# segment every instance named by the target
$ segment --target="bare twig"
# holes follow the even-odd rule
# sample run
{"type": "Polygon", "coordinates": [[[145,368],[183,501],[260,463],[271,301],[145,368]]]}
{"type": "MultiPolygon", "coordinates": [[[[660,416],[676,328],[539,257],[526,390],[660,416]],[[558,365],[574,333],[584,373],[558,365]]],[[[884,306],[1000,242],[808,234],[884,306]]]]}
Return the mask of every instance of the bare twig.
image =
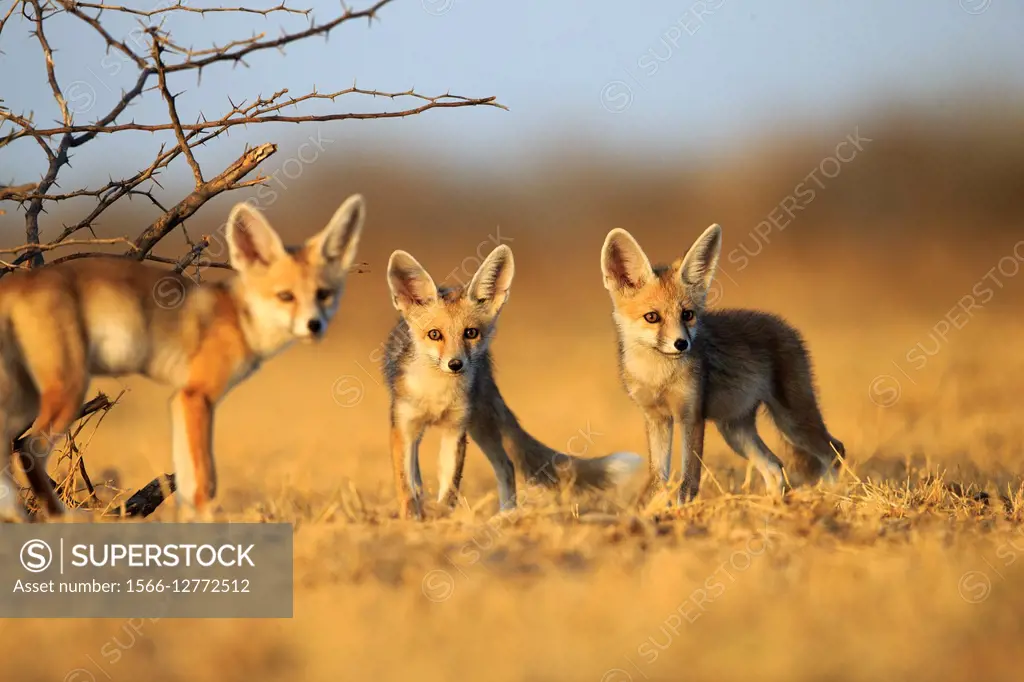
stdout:
{"type": "MultiPolygon", "coordinates": [[[[471,98],[448,94],[430,96],[411,91],[393,93],[359,89],[354,87],[328,94],[313,93],[295,101],[276,105],[266,113],[262,112],[254,115],[199,121],[193,124],[182,124],[183,131],[202,131],[214,128],[273,122],[292,123],[327,122],[350,120],[365,120],[403,118],[421,114],[432,109],[486,106],[507,110],[505,106],[497,102],[495,97],[471,98]],[[385,98],[409,97],[423,101],[422,105],[390,112],[350,112],[315,115],[284,115],[268,113],[297,102],[313,99],[333,99],[346,94],[359,94],[385,98]]],[[[157,132],[174,130],[174,123],[154,124],[142,124],[133,122],[113,125],[88,124],[36,130],[36,135],[49,136],[70,133],[109,134],[126,131],[157,132]]],[[[20,137],[22,133],[11,133],[20,137]]]]}
{"type": "MultiPolygon", "coordinates": [[[[101,128],[86,131],[77,137],[69,145],[73,147],[78,147],[92,140],[103,127],[110,124],[130,105],[133,100],[142,94],[151,72],[147,69],[141,72],[132,88],[122,93],[121,99],[106,115],[98,120],[95,125],[101,128]]],[[[5,141],[0,138],[0,147],[4,147],[5,141]]],[[[34,131],[36,135],[42,135],[38,131],[34,131]]]]}
{"type": "Polygon", "coordinates": [[[178,143],[178,147],[184,154],[193,173],[196,189],[200,188],[204,182],[201,170],[193,155],[182,128],[175,104],[175,97],[170,92],[167,85],[166,70],[161,57],[161,50],[159,38],[155,29],[149,29],[152,40],[152,54],[155,65],[156,64],[160,90],[167,104],[168,112],[178,143]]]}
{"type": "Polygon", "coordinates": [[[72,117],[56,78],[55,69],[51,48],[44,32],[43,25],[45,17],[43,8],[38,0],[29,0],[35,11],[34,20],[36,27],[34,33],[42,48],[45,57],[47,78],[54,97],[60,108],[63,120],[66,126],[71,126],[72,117]]]}
{"type": "MultiPolygon", "coordinates": [[[[44,193],[55,183],[57,175],[60,169],[68,160],[67,152],[71,139],[70,134],[66,134],[62,139],[56,153],[51,160],[48,170],[38,187],[39,193],[44,193]]],[[[32,199],[26,214],[26,237],[29,244],[39,244],[38,214],[44,209],[42,199],[32,199]]],[[[38,248],[30,251],[30,263],[32,267],[40,266],[44,262],[42,253],[38,248]]]]}
{"type": "MultiPolygon", "coordinates": [[[[156,159],[151,165],[126,180],[112,181],[98,190],[80,190],[62,195],[39,195],[49,200],[58,201],[79,196],[94,196],[100,199],[96,207],[81,221],[65,228],[53,241],[60,242],[68,239],[77,232],[86,228],[91,228],[97,218],[121,198],[135,194],[147,196],[165,214],[170,211],[153,198],[151,193],[136,189],[143,183],[151,180],[155,182],[155,176],[182,152],[177,146],[169,151],[160,150],[156,159]]],[[[225,128],[201,136],[195,132],[187,134],[192,147],[201,145],[225,132],[225,128]]],[[[19,266],[27,261],[34,252],[26,252],[20,256],[11,264],[0,263],[0,275],[11,269],[10,265],[19,266]]],[[[178,261],[171,259],[160,259],[150,255],[146,259],[174,264],[178,261]]],[[[210,264],[211,267],[221,267],[221,264],[210,264]]],[[[78,253],[73,257],[82,257],[78,253]]]]}
{"type": "MultiPolygon", "coordinates": [[[[112,409],[126,392],[122,391],[112,400],[102,392],[96,394],[92,399],[85,403],[79,411],[75,421],[80,422],[89,418],[98,413],[102,417],[112,409]]],[[[16,459],[28,446],[28,437],[24,435],[22,437],[16,438],[12,444],[11,451],[16,459]]],[[[79,468],[84,476],[91,493],[92,489],[92,482],[85,471],[85,466],[79,457],[79,468]]],[[[75,438],[82,430],[85,424],[81,424],[71,435],[71,442],[74,448],[75,438]]],[[[61,484],[50,478],[49,481],[54,489],[60,489],[61,484]]],[[[70,475],[75,475],[73,470],[70,475]]]]}
{"type": "MultiPolygon", "coordinates": [[[[494,97],[473,98],[450,95],[425,96],[412,90],[394,93],[360,89],[355,87],[329,94],[315,93],[274,105],[270,108],[236,116],[232,113],[222,119],[201,121],[194,124],[176,126],[173,121],[166,124],[140,124],[133,122],[112,125],[115,118],[120,115],[132,100],[143,92],[148,78],[162,70],[166,74],[180,71],[199,70],[221,61],[242,62],[247,55],[259,50],[274,49],[317,35],[329,35],[330,31],[344,23],[360,18],[373,19],[378,11],[393,0],[379,0],[365,10],[346,10],[331,21],[313,25],[305,31],[284,34],[276,39],[236,41],[225,47],[186,53],[186,60],[177,64],[149,65],[141,69],[135,85],[123,95],[121,101],[104,117],[92,124],[72,125],[35,130],[22,129],[0,138],[0,148],[19,138],[31,135],[46,137],[68,134],[76,135],[70,146],[79,146],[99,135],[131,130],[148,132],[173,131],[178,127],[183,131],[200,131],[261,122],[278,122],[293,123],[409,117],[432,109],[471,106],[492,106],[505,109],[494,97]],[[274,113],[281,109],[309,99],[334,99],[345,94],[357,94],[389,98],[408,97],[423,100],[423,105],[391,112],[334,113],[316,116],[287,116],[274,113]],[[193,58],[201,53],[205,56],[201,59],[193,58]]],[[[99,33],[111,47],[124,51],[127,47],[114,41],[104,30],[99,33]]],[[[75,7],[114,8],[96,4],[75,3],[75,7]]],[[[156,12],[178,9],[189,11],[176,5],[156,12]]],[[[160,42],[172,45],[167,37],[159,37],[160,42]]]]}
{"type": "Polygon", "coordinates": [[[313,24],[307,30],[293,33],[285,33],[276,39],[249,43],[236,50],[224,50],[220,52],[198,60],[190,60],[168,67],[169,71],[179,71],[202,68],[221,61],[240,62],[247,56],[255,52],[270,49],[279,49],[287,45],[312,37],[320,35],[329,35],[330,31],[344,23],[358,19],[372,20],[380,9],[394,0],[377,0],[374,4],[363,10],[354,11],[347,9],[333,20],[320,24],[313,24]]]}
{"type": "MultiPolygon", "coordinates": [[[[0,19],[0,32],[1,34],[7,22],[13,14],[17,8],[22,2],[22,0],[12,0],[10,7],[7,11],[0,19]]],[[[0,49],[0,55],[5,53],[0,49]]]]}
{"type": "MultiPolygon", "coordinates": [[[[89,25],[111,49],[124,54],[140,68],[136,82],[104,116],[91,123],[75,123],[61,93],[53,67],[52,51],[42,28],[49,0],[19,0],[35,8],[33,19],[47,62],[48,80],[64,115],[63,126],[35,128],[30,116],[19,116],[0,107],[0,123],[11,122],[16,129],[0,137],[0,148],[24,136],[34,137],[46,154],[50,165],[34,191],[0,197],[28,202],[26,213],[26,235],[28,243],[39,243],[38,217],[45,203],[89,195],[97,200],[95,207],[80,222],[66,226],[54,241],[65,241],[82,229],[91,229],[99,217],[113,204],[124,197],[143,196],[163,212],[147,232],[161,238],[205,202],[204,192],[213,189],[216,193],[253,186],[262,182],[261,178],[242,181],[235,166],[208,183],[192,150],[237,126],[271,122],[295,123],[408,117],[433,109],[472,106],[504,107],[492,97],[474,98],[446,94],[430,96],[413,91],[389,92],[353,87],[329,93],[314,92],[289,98],[287,89],[233,107],[219,120],[202,117],[194,123],[182,124],[169,85],[169,73],[202,68],[221,61],[237,63],[256,51],[282,47],[315,35],[326,35],[343,23],[362,18],[370,20],[392,0],[378,0],[362,11],[345,9],[328,22],[311,24],[308,29],[269,40],[258,37],[228,43],[212,50],[188,50],[178,47],[155,27],[147,29],[153,48],[148,56],[136,54],[126,42],[117,40],[99,21],[102,11],[115,11],[146,18],[175,11],[198,13],[235,11],[266,16],[273,12],[308,14],[282,4],[263,10],[224,7],[210,8],[186,7],[183,1],[169,7],[138,11],[124,6],[61,0],[54,0],[67,12],[89,25]],[[99,189],[80,189],[62,193],[50,193],[61,168],[68,163],[70,150],[103,135],[132,130],[151,133],[172,132],[178,144],[168,150],[162,149],[149,167],[131,177],[110,182],[99,189]],[[419,104],[392,111],[333,112],[319,115],[283,114],[284,109],[319,99],[334,101],[348,95],[396,100],[415,99],[419,104]],[[157,174],[182,154],[194,175],[195,189],[191,195],[167,210],[143,184],[157,181],[157,174]],[[168,123],[116,122],[130,104],[147,92],[147,82],[156,74],[157,88],[167,105],[168,123]],[[171,64],[167,61],[171,48],[183,51],[183,61],[171,64]],[[237,174],[239,179],[225,183],[217,180],[237,174]],[[45,141],[56,138],[53,148],[45,141]]],[[[12,264],[36,266],[43,262],[42,250],[29,249],[17,257],[12,264]]],[[[134,256],[149,259],[153,245],[134,256]]]]}
{"type": "MultiPolygon", "coordinates": [[[[38,0],[28,0],[36,11],[33,19],[36,25],[35,34],[44,53],[48,81],[58,104],[66,127],[72,125],[72,117],[56,79],[52,51],[45,34],[43,24],[45,17],[43,9],[38,0]]],[[[54,184],[59,170],[68,160],[67,153],[71,140],[71,133],[65,133],[59,143],[57,151],[49,155],[50,163],[46,174],[39,184],[38,191],[43,194],[54,184]]],[[[26,239],[29,244],[39,244],[38,216],[42,209],[42,199],[33,199],[26,213],[26,239]]],[[[31,252],[30,264],[34,267],[43,264],[42,251],[36,250],[31,252]]]]}
{"type": "Polygon", "coordinates": [[[231,189],[233,185],[244,177],[268,157],[277,151],[277,145],[267,143],[248,150],[238,159],[219,175],[198,187],[147,228],[134,242],[135,249],[125,254],[140,260],[144,259],[162,238],[179,224],[192,215],[205,203],[219,194],[231,189]]]}
{"type": "Polygon", "coordinates": [[[49,251],[58,248],[70,246],[97,245],[127,244],[131,249],[135,248],[133,242],[126,237],[118,237],[114,238],[103,238],[80,240],[66,240],[61,242],[42,244],[26,244],[16,247],[6,248],[0,249],[0,254],[14,254],[22,251],[31,249],[37,251],[49,251]]]}
{"type": "Polygon", "coordinates": [[[23,201],[38,187],[38,183],[29,183],[21,185],[11,186],[0,185],[0,201],[10,200],[23,201]]]}
{"type": "Polygon", "coordinates": [[[107,44],[119,50],[135,63],[139,68],[143,70],[147,69],[147,64],[145,60],[128,47],[124,41],[119,41],[112,37],[100,23],[98,18],[91,17],[78,9],[88,5],[70,0],[59,0],[61,4],[67,12],[87,23],[104,38],[107,44]]]}
{"type": "Polygon", "coordinates": [[[123,392],[112,401],[109,398],[106,394],[100,392],[83,406],[76,417],[76,421],[83,419],[96,412],[103,410],[108,410],[114,406],[119,400],[123,392]]]}
{"type": "Polygon", "coordinates": [[[203,236],[200,242],[194,243],[188,252],[174,263],[174,271],[181,274],[187,267],[200,258],[202,253],[210,245],[210,240],[208,236],[203,236]]]}
{"type": "Polygon", "coordinates": [[[158,477],[131,496],[123,505],[123,514],[128,517],[140,516],[145,517],[153,513],[166,499],[169,495],[174,493],[176,489],[175,477],[172,472],[158,477]]]}
{"type": "Polygon", "coordinates": [[[112,402],[102,393],[98,395],[81,409],[76,421],[77,425],[67,435],[67,448],[61,458],[68,458],[71,464],[64,479],[54,484],[54,488],[66,503],[75,507],[83,506],[85,501],[78,499],[75,484],[76,473],[82,479],[90,498],[95,499],[95,487],[87,471],[81,448],[78,443],[78,438],[84,429],[97,417],[94,426],[94,431],[100,426],[112,407],[117,404],[126,391],[122,390],[112,402]]]}
{"type": "Polygon", "coordinates": [[[0,122],[9,121],[22,128],[21,132],[16,135],[10,135],[5,138],[0,138],[0,149],[8,143],[3,140],[9,139],[13,140],[20,136],[30,136],[34,138],[42,149],[48,160],[52,162],[55,156],[52,150],[47,144],[43,136],[37,134],[30,117],[19,116],[0,106],[0,122]]]}
{"type": "Polygon", "coordinates": [[[266,16],[272,13],[281,12],[306,16],[313,10],[309,9],[296,9],[287,7],[283,1],[280,5],[270,8],[261,10],[243,7],[229,7],[199,8],[186,5],[183,0],[179,0],[175,5],[148,11],[121,6],[100,3],[78,2],[74,3],[79,7],[108,11],[119,12],[144,17],[152,17],[160,14],[178,11],[201,14],[216,13],[248,13],[266,16]]]}
{"type": "MultiPolygon", "coordinates": [[[[194,255],[197,251],[191,250],[183,258],[175,259],[156,256],[151,254],[146,257],[146,260],[175,266],[173,271],[181,273],[200,258],[202,252],[208,246],[208,242],[203,248],[198,250],[198,255],[194,255]]],[[[229,263],[217,261],[202,261],[200,267],[204,268],[225,269],[229,270],[233,269],[229,263]]]]}

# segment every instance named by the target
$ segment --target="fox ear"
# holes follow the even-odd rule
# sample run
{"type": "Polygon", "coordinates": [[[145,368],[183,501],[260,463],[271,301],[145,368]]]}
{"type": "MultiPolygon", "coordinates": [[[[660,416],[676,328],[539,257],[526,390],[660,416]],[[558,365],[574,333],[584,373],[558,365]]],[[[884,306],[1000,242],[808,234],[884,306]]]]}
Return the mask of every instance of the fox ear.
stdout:
{"type": "Polygon", "coordinates": [[[230,263],[236,271],[244,272],[256,266],[266,267],[288,255],[279,236],[259,210],[244,202],[235,205],[228,218],[226,229],[226,239],[228,243],[230,263]]]}
{"type": "Polygon", "coordinates": [[[392,296],[393,304],[398,311],[404,312],[413,306],[430,304],[437,300],[437,288],[431,277],[418,261],[410,254],[401,250],[396,250],[391,255],[388,266],[388,281],[392,296]]]}
{"type": "Polygon", "coordinates": [[[500,245],[493,250],[480,266],[469,284],[467,291],[472,300],[487,305],[493,314],[498,312],[508,299],[514,272],[514,262],[511,249],[506,245],[500,245]]]}
{"type": "Polygon", "coordinates": [[[609,231],[602,248],[602,268],[605,288],[611,291],[640,288],[652,279],[654,274],[648,258],[631,234],[625,230],[617,228],[609,231]]]}
{"type": "Polygon", "coordinates": [[[320,255],[328,266],[338,275],[344,275],[352,265],[356,255],[365,217],[365,201],[361,195],[356,194],[351,196],[341,204],[326,227],[319,233],[307,241],[307,247],[320,255]]]}
{"type": "Polygon", "coordinates": [[[684,283],[689,286],[694,286],[707,291],[711,284],[716,270],[720,254],[722,241],[722,228],[717,224],[713,224],[696,240],[684,257],[680,269],[680,274],[684,283]]]}

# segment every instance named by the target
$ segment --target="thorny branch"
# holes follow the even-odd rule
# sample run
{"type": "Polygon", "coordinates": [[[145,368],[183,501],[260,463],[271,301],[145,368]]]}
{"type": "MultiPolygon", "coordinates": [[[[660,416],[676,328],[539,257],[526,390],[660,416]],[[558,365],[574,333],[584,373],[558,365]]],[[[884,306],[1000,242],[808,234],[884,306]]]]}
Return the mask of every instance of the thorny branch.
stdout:
{"type": "MultiPolygon", "coordinates": [[[[27,0],[22,11],[28,19],[30,3],[35,12],[31,19],[35,24],[35,36],[39,42],[45,58],[47,78],[54,97],[60,109],[65,126],[71,126],[72,117],[56,78],[55,67],[51,48],[45,35],[43,23],[46,17],[39,0],[27,0]]],[[[38,187],[39,193],[45,193],[55,182],[60,169],[68,160],[67,153],[71,140],[71,133],[63,133],[56,153],[48,149],[49,167],[38,187]]],[[[43,210],[43,200],[35,196],[30,202],[26,214],[26,241],[31,245],[39,244],[38,214],[43,210]]],[[[31,250],[31,266],[43,265],[44,260],[41,251],[31,250]]]]}
{"type": "Polygon", "coordinates": [[[78,7],[101,10],[121,12],[142,17],[152,17],[156,15],[177,11],[189,12],[201,14],[230,12],[235,13],[245,13],[265,15],[277,12],[283,12],[306,16],[313,10],[309,9],[301,10],[287,7],[285,3],[263,10],[242,7],[230,8],[225,7],[211,8],[198,8],[187,6],[183,0],[179,0],[175,5],[154,10],[140,10],[123,6],[98,3],[79,2],[75,3],[78,7]]]}
{"type": "Polygon", "coordinates": [[[30,248],[34,248],[41,251],[47,251],[62,247],[79,245],[126,244],[132,247],[132,242],[126,237],[116,237],[107,239],[71,240],[67,240],[63,242],[37,245],[24,245],[16,247],[0,249],[0,254],[18,253],[20,251],[30,248]]]}
{"type": "MultiPolygon", "coordinates": [[[[191,70],[201,74],[203,68],[222,62],[236,64],[255,52],[283,47],[317,35],[329,36],[331,30],[356,19],[373,20],[380,10],[395,0],[376,0],[363,10],[345,8],[331,20],[322,23],[312,22],[305,30],[284,33],[273,39],[264,39],[262,34],[206,49],[180,48],[162,29],[149,25],[144,32],[150,43],[149,55],[138,54],[125,40],[119,40],[100,21],[105,12],[150,19],[176,12],[201,16],[211,13],[233,13],[266,16],[278,13],[308,17],[310,10],[291,7],[284,2],[271,8],[223,7],[201,8],[187,6],[183,0],[166,7],[139,9],[121,5],[70,0],[14,0],[0,24],[1,29],[19,6],[23,15],[32,25],[46,62],[47,80],[62,116],[58,127],[38,127],[30,115],[18,114],[0,105],[0,131],[6,122],[14,128],[0,137],[0,151],[21,138],[33,138],[46,154],[48,166],[39,182],[0,187],[0,201],[17,201],[26,207],[26,248],[9,263],[0,263],[0,277],[13,267],[36,267],[44,262],[45,249],[39,248],[39,215],[47,204],[82,197],[95,199],[95,206],[77,223],[65,226],[52,242],[64,242],[85,228],[91,232],[102,214],[121,198],[143,197],[160,210],[160,214],[123,255],[139,259],[166,261],[151,254],[157,243],[217,194],[262,183],[265,179],[242,180],[277,148],[271,143],[252,148],[214,178],[207,181],[192,150],[237,126],[275,122],[283,123],[326,122],[353,119],[395,118],[416,115],[437,108],[488,106],[504,108],[491,97],[474,98],[445,94],[431,97],[411,90],[394,92],[352,87],[328,93],[314,92],[290,97],[287,89],[235,105],[218,120],[202,116],[195,122],[183,123],[169,82],[172,74],[191,70]],[[139,69],[135,82],[106,113],[90,124],[74,121],[76,112],[70,109],[59,83],[51,46],[44,29],[45,21],[58,13],[67,13],[92,29],[110,49],[122,54],[139,69]],[[70,160],[70,151],[104,135],[128,131],[174,134],[175,146],[162,149],[150,166],[126,178],[113,180],[98,188],[82,188],[62,193],[52,193],[59,172],[70,160]],[[317,100],[336,102],[345,95],[395,100],[413,99],[419,104],[393,110],[325,113],[316,115],[284,114],[283,110],[317,100]],[[179,156],[184,156],[194,176],[195,189],[168,209],[157,199],[153,188],[162,172],[179,156]],[[168,122],[118,121],[127,108],[152,88],[166,101],[168,122]]],[[[190,252],[197,247],[189,241],[190,252]]]]}
{"type": "Polygon", "coordinates": [[[172,126],[179,144],[177,148],[183,152],[194,175],[196,188],[201,187],[204,183],[201,170],[193,155],[182,128],[175,104],[175,97],[170,92],[167,85],[166,70],[161,57],[161,47],[157,30],[151,28],[150,33],[152,40],[152,56],[158,72],[160,90],[167,104],[172,126]]]}
{"type": "MultiPolygon", "coordinates": [[[[263,21],[275,16],[311,18],[311,10],[291,7],[288,0],[269,8],[188,6],[189,0],[165,0],[155,8],[70,0],[0,0],[0,37],[11,35],[11,24],[23,21],[42,54],[47,84],[59,115],[42,127],[31,110],[16,110],[0,98],[0,155],[21,139],[32,140],[46,161],[38,177],[0,178],[0,203],[9,202],[25,212],[25,244],[0,250],[0,256],[12,256],[11,261],[0,260],[0,277],[12,271],[42,266],[50,253],[67,248],[70,252],[50,262],[100,255],[101,247],[126,246],[119,254],[105,254],[160,263],[182,273],[186,268],[229,267],[226,263],[205,263],[204,252],[212,241],[206,236],[193,241],[185,231],[185,221],[217,195],[266,182],[265,176],[248,177],[278,148],[272,141],[250,147],[219,173],[205,173],[193,151],[239,126],[269,123],[302,123],[411,117],[435,109],[485,106],[505,109],[494,97],[466,97],[450,94],[428,95],[409,90],[391,92],[355,86],[324,93],[317,90],[292,97],[286,88],[236,104],[228,99],[229,109],[217,119],[201,114],[189,122],[183,121],[178,106],[181,93],[173,94],[171,81],[184,73],[195,73],[200,86],[203,70],[221,65],[248,66],[245,60],[258,53],[285,48],[318,35],[328,39],[332,31],[358,19],[372,22],[383,8],[396,0],[367,0],[364,9],[351,9],[342,2],[340,11],[323,23],[310,19],[307,27],[268,38],[268,32],[256,32],[248,37],[229,37],[210,46],[188,47],[176,43],[162,22],[171,13],[200,19],[209,14],[249,16],[263,21]],[[131,86],[90,122],[70,103],[61,83],[62,64],[54,58],[78,59],[78,33],[71,45],[55,44],[49,21],[60,14],[75,19],[83,29],[100,38],[109,53],[117,53],[138,71],[131,86]],[[71,163],[72,151],[109,135],[129,131],[163,134],[168,138],[148,167],[101,185],[63,189],[57,181],[62,170],[71,163]],[[122,198],[141,198],[158,212],[145,229],[133,237],[98,237],[94,230],[103,214],[122,198]],[[194,188],[178,201],[162,199],[159,178],[178,157],[184,157],[194,179],[194,188]],[[92,203],[75,223],[65,224],[44,239],[39,217],[55,204],[72,201],[92,203]],[[335,104],[356,98],[401,103],[396,107],[381,107],[377,110],[338,111],[306,116],[292,110],[317,101],[335,104]],[[163,99],[168,115],[165,121],[138,122],[124,119],[127,109],[152,92],[163,99]],[[180,225],[189,251],[177,259],[154,254],[156,246],[180,225]],[[118,38],[107,19],[120,16],[142,24],[126,38],[118,38]],[[149,50],[141,49],[140,35],[147,39],[149,50]],[[91,239],[77,236],[88,229],[91,239]]],[[[24,168],[21,158],[18,163],[0,163],[3,168],[24,168]]]]}
{"type": "MultiPolygon", "coordinates": [[[[10,5],[9,9],[7,11],[0,19],[0,33],[2,33],[5,25],[19,5],[22,0],[13,0],[10,5]]],[[[0,54],[2,54],[1,50],[0,54]]]]}
{"type": "MultiPolygon", "coordinates": [[[[80,450],[76,442],[77,437],[95,415],[101,421],[113,406],[117,404],[126,391],[122,390],[112,401],[105,393],[100,392],[81,407],[75,419],[77,426],[72,429],[67,438],[68,456],[74,459],[72,467],[63,480],[59,483],[50,478],[49,482],[60,495],[68,502],[73,493],[73,484],[76,473],[80,476],[85,484],[90,496],[94,494],[95,489],[85,467],[80,450]]],[[[30,443],[31,437],[23,436],[15,440],[12,445],[12,452],[16,459],[27,449],[31,449],[30,443]]]]}
{"type": "MultiPolygon", "coordinates": [[[[192,124],[181,124],[183,131],[195,132],[216,128],[272,122],[296,123],[403,118],[423,113],[432,109],[474,106],[490,106],[505,109],[494,97],[470,98],[448,94],[429,96],[410,90],[399,92],[388,92],[362,89],[355,86],[331,93],[321,93],[315,92],[274,104],[271,100],[259,100],[269,106],[257,109],[250,114],[213,120],[202,120],[192,124]],[[393,111],[379,112],[347,112],[318,115],[292,116],[273,113],[289,106],[314,99],[335,101],[340,96],[356,94],[380,98],[395,99],[405,97],[423,101],[421,105],[393,111]]],[[[88,124],[32,130],[35,135],[47,137],[71,133],[96,134],[110,134],[127,131],[148,132],[174,131],[175,123],[145,124],[130,122],[110,125],[88,124]]],[[[30,134],[22,131],[0,138],[0,148],[12,141],[30,134]]],[[[289,91],[283,89],[282,95],[289,91]]]]}
{"type": "Polygon", "coordinates": [[[277,151],[277,145],[267,143],[248,150],[235,162],[216,177],[197,186],[195,190],[150,225],[134,242],[134,248],[124,255],[140,260],[150,253],[160,240],[176,227],[190,217],[204,204],[212,198],[224,192],[235,188],[236,184],[264,160],[277,151]]]}

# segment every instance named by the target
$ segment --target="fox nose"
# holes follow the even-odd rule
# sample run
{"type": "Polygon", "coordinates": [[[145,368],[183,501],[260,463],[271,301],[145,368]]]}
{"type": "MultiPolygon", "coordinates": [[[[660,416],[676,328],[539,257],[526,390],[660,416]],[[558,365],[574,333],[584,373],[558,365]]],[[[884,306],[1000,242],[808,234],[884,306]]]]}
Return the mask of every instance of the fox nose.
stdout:
{"type": "Polygon", "coordinates": [[[463,362],[458,359],[453,359],[448,362],[448,366],[450,370],[457,373],[461,371],[463,367],[463,362]]]}
{"type": "Polygon", "coordinates": [[[323,328],[323,324],[320,319],[310,319],[307,324],[307,326],[310,332],[315,335],[320,334],[323,328]]]}
{"type": "Polygon", "coordinates": [[[689,343],[686,339],[679,338],[674,341],[674,346],[678,351],[682,352],[687,350],[689,343]]]}

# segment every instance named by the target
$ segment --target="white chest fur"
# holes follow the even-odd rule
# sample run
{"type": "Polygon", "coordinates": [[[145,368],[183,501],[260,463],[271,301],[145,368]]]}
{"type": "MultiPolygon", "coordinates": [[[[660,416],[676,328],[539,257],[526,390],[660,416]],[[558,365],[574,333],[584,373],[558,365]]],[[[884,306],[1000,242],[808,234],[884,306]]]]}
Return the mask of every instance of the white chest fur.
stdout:
{"type": "Polygon", "coordinates": [[[435,424],[441,422],[462,422],[469,410],[469,390],[471,375],[450,375],[432,367],[415,367],[402,378],[403,408],[411,411],[410,416],[426,424],[435,424]]]}
{"type": "Polygon", "coordinates": [[[655,350],[644,348],[634,348],[626,351],[623,358],[623,366],[625,382],[630,395],[637,402],[647,408],[677,414],[688,404],[697,398],[698,383],[694,367],[684,358],[670,358],[655,350]]]}

